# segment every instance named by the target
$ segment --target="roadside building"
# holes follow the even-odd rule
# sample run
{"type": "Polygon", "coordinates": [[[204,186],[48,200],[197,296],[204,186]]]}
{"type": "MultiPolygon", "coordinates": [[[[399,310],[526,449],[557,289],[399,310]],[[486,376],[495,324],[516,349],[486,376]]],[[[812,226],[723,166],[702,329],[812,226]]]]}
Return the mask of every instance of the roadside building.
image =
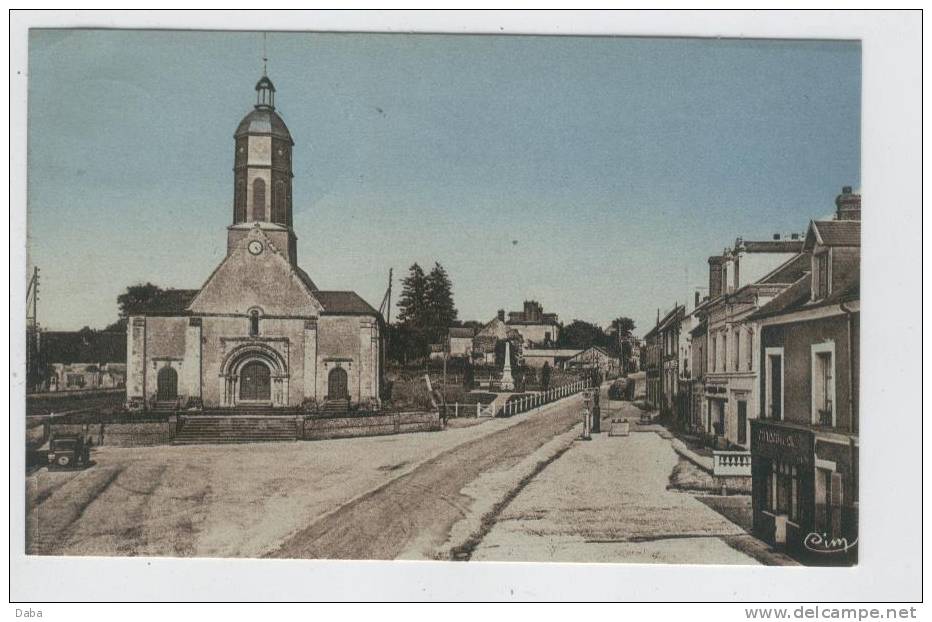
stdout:
{"type": "Polygon", "coordinates": [[[711,348],[704,381],[707,410],[704,431],[717,438],[716,444],[749,448],[750,422],[758,417],[758,374],[759,330],[756,322],[748,317],[803,276],[809,269],[809,258],[805,253],[799,253],[755,283],[751,283],[724,294],[704,306],[702,312],[706,319],[707,339],[711,348]]]}
{"type": "MultiPolygon", "coordinates": [[[[684,306],[677,304],[661,321],[658,327],[658,337],[661,349],[660,378],[661,391],[660,410],[662,415],[676,417],[675,407],[679,393],[679,335],[685,312],[684,306]]],[[[677,419],[677,424],[682,423],[677,419]]]]}
{"type": "Polygon", "coordinates": [[[717,444],[747,446],[747,422],[756,415],[748,410],[751,400],[749,391],[756,373],[753,362],[756,343],[753,327],[741,326],[744,317],[778,293],[797,277],[783,275],[773,276],[774,271],[799,258],[803,245],[802,235],[793,233],[788,235],[774,234],[771,240],[746,240],[739,237],[732,248],[725,248],[721,254],[708,257],[709,273],[708,298],[696,306],[690,335],[702,341],[705,363],[701,382],[692,379],[690,389],[691,397],[688,416],[688,427],[716,439],[717,444]],[[768,286],[751,287],[751,285],[769,279],[768,286]],[[728,382],[733,379],[737,383],[732,394],[728,382]]]}
{"type": "Polygon", "coordinates": [[[759,419],[751,424],[754,532],[768,542],[785,546],[790,553],[813,563],[838,564],[856,563],[858,532],[859,337],[860,197],[847,186],[836,201],[836,220],[811,222],[805,240],[805,252],[810,263],[809,272],[749,317],[760,326],[759,419]]]}
{"type": "Polygon", "coordinates": [[[644,337],[644,364],[646,391],[645,396],[648,403],[654,410],[659,410],[662,403],[662,395],[661,372],[662,350],[659,327],[659,316],[658,322],[644,337]]]}
{"type": "Polygon", "coordinates": [[[706,413],[705,398],[705,380],[708,363],[707,351],[708,347],[707,328],[707,321],[700,306],[694,313],[696,320],[694,328],[690,331],[691,337],[691,345],[690,354],[692,361],[689,394],[690,398],[689,417],[688,429],[693,432],[705,432],[704,421],[706,413]]]}
{"type": "Polygon", "coordinates": [[[677,333],[678,369],[676,397],[675,404],[676,418],[680,423],[682,429],[692,429],[694,420],[697,416],[697,406],[694,401],[693,396],[695,382],[694,361],[692,353],[693,347],[693,338],[692,331],[700,324],[701,310],[706,300],[701,293],[704,288],[696,287],[692,296],[685,306],[677,333]]]}

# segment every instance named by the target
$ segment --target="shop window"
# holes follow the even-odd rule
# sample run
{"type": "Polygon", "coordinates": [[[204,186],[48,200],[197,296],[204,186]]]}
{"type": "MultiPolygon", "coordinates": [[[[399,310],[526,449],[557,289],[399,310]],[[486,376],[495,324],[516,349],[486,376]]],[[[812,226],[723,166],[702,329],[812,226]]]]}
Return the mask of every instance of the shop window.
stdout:
{"type": "Polygon", "coordinates": [[[799,496],[798,475],[796,467],[788,464],[774,461],[772,465],[771,482],[771,510],[778,515],[786,515],[791,521],[798,522],[799,496]]]}
{"type": "Polygon", "coordinates": [[[818,532],[826,534],[830,538],[842,535],[843,490],[844,480],[843,475],[830,469],[818,468],[816,472],[816,488],[815,525],[818,532]]]}

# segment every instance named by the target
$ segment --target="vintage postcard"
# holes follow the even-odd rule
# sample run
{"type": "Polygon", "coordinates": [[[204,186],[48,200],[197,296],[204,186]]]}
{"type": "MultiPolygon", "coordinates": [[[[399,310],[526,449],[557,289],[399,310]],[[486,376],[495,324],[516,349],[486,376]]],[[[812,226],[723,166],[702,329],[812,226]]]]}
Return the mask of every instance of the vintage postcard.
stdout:
{"type": "Polygon", "coordinates": [[[846,567],[859,564],[862,216],[885,209],[862,191],[862,46],[860,40],[588,36],[33,28],[28,33],[27,263],[25,393],[25,552],[27,556],[553,562],[846,567]]]}
{"type": "Polygon", "coordinates": [[[696,39],[500,37],[353,34],[34,30],[30,35],[29,238],[27,553],[39,555],[132,555],[752,564],[855,563],[858,547],[860,160],[859,141],[860,45],[849,41],[713,41],[696,39]]]}

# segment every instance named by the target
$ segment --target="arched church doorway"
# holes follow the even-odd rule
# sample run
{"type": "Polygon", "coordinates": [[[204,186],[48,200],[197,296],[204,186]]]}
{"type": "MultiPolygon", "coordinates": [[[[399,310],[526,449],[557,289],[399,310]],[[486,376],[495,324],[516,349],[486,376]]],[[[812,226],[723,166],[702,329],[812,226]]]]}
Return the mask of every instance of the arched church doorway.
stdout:
{"type": "Polygon", "coordinates": [[[159,370],[157,377],[157,399],[160,401],[169,401],[176,400],[178,396],[177,389],[178,376],[176,370],[171,367],[164,367],[159,370]]]}
{"type": "Polygon", "coordinates": [[[348,399],[348,376],[344,369],[337,367],[330,372],[328,378],[328,399],[348,399]]]}
{"type": "Polygon", "coordinates": [[[240,373],[240,392],[239,399],[242,401],[271,401],[271,376],[269,367],[263,363],[258,361],[252,361],[244,365],[240,373]]]}

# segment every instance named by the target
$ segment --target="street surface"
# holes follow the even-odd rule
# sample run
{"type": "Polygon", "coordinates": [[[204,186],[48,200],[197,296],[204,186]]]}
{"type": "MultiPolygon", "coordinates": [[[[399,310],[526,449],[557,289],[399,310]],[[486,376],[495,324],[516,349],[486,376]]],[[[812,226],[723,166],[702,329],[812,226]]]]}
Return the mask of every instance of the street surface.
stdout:
{"type": "Polygon", "coordinates": [[[101,447],[91,455],[97,465],[83,472],[37,471],[26,477],[27,553],[61,555],[143,555],[257,557],[265,555],[388,559],[396,556],[417,537],[443,541],[445,526],[460,516],[471,500],[458,491],[482,470],[507,468],[579,420],[580,397],[569,398],[546,413],[530,413],[437,432],[325,441],[139,448],[101,447]]]}
{"type": "MultiPolygon", "coordinates": [[[[608,437],[609,420],[604,420],[602,434],[593,435],[593,441],[580,441],[531,481],[507,506],[472,555],[472,560],[497,561],[757,564],[755,559],[730,547],[724,540],[746,534],[743,530],[687,493],[667,490],[670,475],[678,459],[669,442],[652,432],[638,432],[626,437],[608,437]]],[[[616,416],[636,421],[641,411],[627,403],[614,402],[622,408],[616,416]]]]}
{"type": "MultiPolygon", "coordinates": [[[[38,471],[26,477],[28,554],[196,556],[367,559],[469,558],[475,560],[713,563],[756,563],[726,543],[752,537],[691,495],[666,489],[677,458],[668,440],[648,431],[620,438],[608,437],[609,420],[603,420],[603,432],[588,442],[572,442],[580,428],[581,396],[575,396],[541,410],[507,419],[461,421],[442,432],[325,441],[140,448],[99,448],[92,454],[97,466],[79,473],[38,471]]],[[[625,403],[622,416],[637,419],[640,411],[625,403]]]]}

